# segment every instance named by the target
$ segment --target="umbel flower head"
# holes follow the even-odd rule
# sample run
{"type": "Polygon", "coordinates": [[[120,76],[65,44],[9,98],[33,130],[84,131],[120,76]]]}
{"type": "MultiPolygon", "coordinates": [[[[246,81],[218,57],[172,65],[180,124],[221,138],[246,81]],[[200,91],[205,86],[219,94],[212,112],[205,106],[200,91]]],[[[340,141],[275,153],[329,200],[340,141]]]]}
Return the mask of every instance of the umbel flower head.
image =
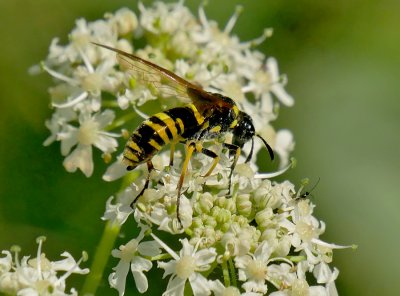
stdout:
{"type": "MultiPolygon", "coordinates": [[[[110,285],[124,295],[127,275],[132,272],[138,291],[143,294],[149,287],[145,273],[155,266],[164,270],[164,276],[169,278],[164,295],[184,295],[185,291],[190,291],[195,295],[264,295],[337,295],[334,282],[338,274],[337,269],[331,269],[328,265],[332,260],[332,250],[341,246],[323,242],[319,237],[325,231],[325,224],[313,216],[314,205],[307,198],[302,198],[289,181],[279,183],[269,180],[288,169],[289,156],[294,147],[292,133],[286,129],[276,131],[271,124],[277,118],[280,105],[292,106],[295,100],[283,89],[287,78],[279,74],[277,60],[253,49],[273,33],[268,28],[256,39],[243,42],[231,33],[242,8],[237,9],[224,28],[220,29],[215,21],[207,19],[204,9],[200,7],[196,16],[181,2],[175,3],[156,2],[149,8],[139,3],[139,15],[127,8],[106,14],[104,19],[89,22],[83,19],[78,20],[67,45],[60,45],[57,38],[52,41],[48,57],[42,64],[42,69],[54,77],[54,85],[49,90],[54,113],[46,123],[51,133],[45,144],[60,141],[66,170],[72,172],[78,169],[89,177],[95,168],[92,151],[93,147],[101,150],[104,161],[111,162],[103,177],[104,181],[112,181],[124,176],[126,186],[114,196],[108,199],[103,219],[120,226],[134,219],[141,229],[139,236],[131,239],[111,253],[120,260],[109,277],[110,285]],[[177,218],[177,185],[180,181],[184,153],[175,150],[173,166],[169,164],[170,152],[166,149],[154,156],[149,186],[137,200],[133,210],[132,205],[145,183],[147,171],[141,166],[135,169],[142,174],[127,172],[120,154],[130,130],[147,117],[147,112],[155,113],[179,103],[179,93],[170,94],[171,89],[136,75],[117,62],[114,52],[95,45],[91,42],[103,44],[138,56],[177,74],[187,80],[200,85],[207,91],[220,93],[233,99],[239,108],[252,118],[256,132],[268,141],[279,158],[280,171],[273,173],[259,173],[255,157],[246,163],[246,156],[241,155],[231,176],[232,158],[220,143],[232,141],[230,133],[206,143],[207,148],[219,156],[219,160],[210,176],[205,177],[211,165],[210,157],[199,153],[193,156],[183,183],[180,199],[180,222],[177,218]],[[180,240],[181,249],[175,250],[159,237],[161,232],[169,233],[171,240],[180,240]],[[314,275],[315,280],[307,282],[314,275]]],[[[255,141],[254,155],[261,149],[262,143],[255,141]]],[[[250,145],[244,145],[245,154],[250,152],[250,145]]]]}
{"type": "Polygon", "coordinates": [[[72,274],[86,274],[90,271],[86,268],[82,270],[79,266],[81,262],[88,258],[85,252],[77,262],[68,252],[64,252],[60,255],[65,258],[58,261],[50,261],[42,251],[42,247],[45,237],[39,237],[37,240],[38,245],[37,256],[32,258],[29,256],[20,257],[20,249],[17,245],[11,248],[11,252],[7,250],[2,251],[3,257],[0,258],[0,293],[7,295],[15,295],[28,296],[32,295],[57,296],[77,295],[76,289],[72,288],[70,292],[66,292],[66,280],[72,274]],[[64,272],[60,276],[59,272],[64,272]]]}

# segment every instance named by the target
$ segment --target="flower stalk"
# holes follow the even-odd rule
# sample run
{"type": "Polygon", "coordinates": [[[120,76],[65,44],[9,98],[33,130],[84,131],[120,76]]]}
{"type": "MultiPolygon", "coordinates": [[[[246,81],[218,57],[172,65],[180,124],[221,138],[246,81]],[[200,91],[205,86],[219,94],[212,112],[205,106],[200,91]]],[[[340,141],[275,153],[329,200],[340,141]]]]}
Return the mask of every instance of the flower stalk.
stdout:
{"type": "Polygon", "coordinates": [[[118,237],[120,230],[120,225],[111,221],[107,221],[100,241],[95,251],[92,264],[91,263],[90,271],[85,280],[81,293],[81,295],[95,295],[98,287],[103,277],[104,272],[106,265],[109,260],[110,256],[109,256],[114,246],[116,238],[118,237]]]}

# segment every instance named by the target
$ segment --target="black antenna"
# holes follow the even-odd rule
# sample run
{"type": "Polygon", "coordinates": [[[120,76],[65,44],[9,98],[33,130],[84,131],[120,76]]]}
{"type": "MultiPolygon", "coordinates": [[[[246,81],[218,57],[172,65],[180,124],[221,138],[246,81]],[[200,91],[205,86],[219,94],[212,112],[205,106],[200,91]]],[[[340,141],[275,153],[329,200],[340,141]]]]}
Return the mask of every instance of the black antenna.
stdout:
{"type": "Polygon", "coordinates": [[[299,197],[301,198],[305,198],[310,195],[313,190],[315,189],[318,184],[320,180],[320,177],[318,177],[318,180],[315,184],[311,189],[310,191],[307,191],[300,195],[299,197]]]}
{"type": "Polygon", "coordinates": [[[254,144],[254,138],[251,138],[251,149],[249,154],[245,161],[245,163],[248,163],[251,159],[253,154],[254,144]]]}
{"type": "Polygon", "coordinates": [[[274,154],[272,149],[269,145],[260,135],[256,134],[257,137],[261,139],[267,149],[270,156],[271,160],[274,160],[274,154]]]}

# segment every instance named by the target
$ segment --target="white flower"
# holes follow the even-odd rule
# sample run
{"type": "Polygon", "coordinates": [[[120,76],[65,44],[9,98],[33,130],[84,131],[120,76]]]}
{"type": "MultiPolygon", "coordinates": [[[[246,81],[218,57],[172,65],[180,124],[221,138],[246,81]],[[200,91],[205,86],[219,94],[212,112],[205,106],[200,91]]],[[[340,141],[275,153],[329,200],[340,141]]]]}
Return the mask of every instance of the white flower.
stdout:
{"type": "Polygon", "coordinates": [[[108,220],[112,223],[117,223],[115,224],[121,225],[125,223],[129,216],[133,211],[130,204],[133,200],[130,187],[121,193],[118,194],[117,202],[114,204],[111,203],[114,197],[112,196],[107,200],[106,205],[106,210],[102,218],[104,220],[108,220]],[[131,201],[127,201],[127,197],[129,200],[131,201]]]}
{"type": "Polygon", "coordinates": [[[148,288],[148,282],[144,272],[150,270],[152,266],[152,262],[149,260],[144,258],[143,256],[155,256],[161,253],[157,242],[153,241],[148,241],[140,242],[144,237],[144,233],[148,228],[148,227],[141,225],[142,229],[138,237],[129,241],[127,244],[120,246],[118,250],[114,249],[111,254],[120,260],[116,267],[113,268],[114,272],[110,274],[109,279],[110,286],[118,290],[120,296],[124,295],[125,291],[126,278],[128,274],[129,270],[131,270],[137,288],[140,293],[144,293],[148,288]]]}
{"type": "Polygon", "coordinates": [[[138,20],[136,14],[131,10],[127,8],[122,8],[118,10],[113,14],[106,14],[104,17],[109,18],[111,26],[116,30],[119,36],[122,36],[127,34],[136,30],[138,26],[138,20]]]}
{"type": "Polygon", "coordinates": [[[80,125],[78,129],[69,124],[65,131],[58,134],[58,137],[61,142],[61,150],[63,155],[68,155],[64,161],[64,165],[67,171],[74,172],[78,167],[88,178],[93,172],[92,145],[98,148],[105,153],[110,153],[115,151],[118,144],[114,138],[118,136],[118,135],[104,131],[104,128],[114,120],[115,115],[111,110],[107,110],[100,114],[99,113],[92,115],[89,113],[81,113],[79,120],[80,125]],[[70,155],[71,148],[76,145],[76,147],[70,155]]]}
{"type": "Polygon", "coordinates": [[[153,238],[175,259],[168,262],[158,262],[158,266],[165,270],[163,277],[164,278],[169,275],[171,275],[169,280],[167,289],[162,295],[178,295],[176,296],[184,295],[184,290],[186,281],[189,281],[194,295],[210,295],[210,284],[200,272],[206,271],[210,268],[210,264],[215,260],[217,254],[215,249],[212,248],[197,250],[198,245],[195,247],[190,244],[187,239],[181,239],[182,247],[179,256],[163,242],[152,233],[153,238]]]}
{"type": "MultiPolygon", "coordinates": [[[[81,65],[68,71],[64,70],[65,66],[58,71],[51,68],[51,62],[49,61],[43,63],[43,69],[56,79],[66,84],[70,87],[70,94],[66,94],[65,102],[53,101],[53,106],[59,108],[73,107],[78,110],[82,108],[78,103],[85,102],[89,102],[90,111],[99,111],[101,107],[101,91],[114,91],[121,83],[122,76],[118,76],[114,71],[113,68],[116,62],[115,60],[109,57],[102,60],[96,66],[92,64],[88,56],[79,48],[77,51],[81,56],[83,65],[81,65]],[[66,75],[61,71],[68,72],[73,71],[71,76],[66,75]]],[[[94,51],[92,59],[101,59],[100,55],[95,52],[94,51]]],[[[90,48],[93,50],[94,46],[91,44],[85,47],[90,48]]]]}
{"type": "MultiPolygon", "coordinates": [[[[187,103],[187,97],[162,77],[134,63],[116,63],[115,52],[90,44],[96,42],[129,52],[177,74],[207,90],[231,97],[240,109],[252,118],[257,136],[266,140],[279,158],[280,168],[277,172],[259,173],[255,159],[266,154],[257,152],[266,145],[257,137],[244,145],[234,170],[231,172],[233,157],[222,143],[232,143],[232,133],[225,133],[214,139],[200,138],[202,145],[220,157],[211,174],[205,177],[214,160],[201,153],[193,153],[186,172],[182,172],[182,164],[185,156],[178,147],[174,154],[174,164],[169,166],[169,152],[164,149],[151,158],[154,169],[148,173],[145,165],[140,165],[132,173],[128,173],[120,155],[111,163],[102,179],[109,182],[124,176],[123,185],[119,193],[108,199],[103,219],[120,226],[129,221],[130,215],[142,227],[141,234],[112,253],[121,260],[109,278],[110,284],[122,295],[125,290],[126,279],[130,269],[140,293],[146,291],[148,286],[145,274],[152,266],[151,260],[174,258],[168,262],[158,262],[158,266],[165,270],[164,277],[170,276],[165,295],[183,295],[187,283],[195,295],[240,295],[263,295],[273,285],[277,290],[273,295],[335,295],[336,269],[331,270],[327,264],[332,261],[332,250],[343,246],[325,243],[319,238],[325,229],[325,224],[313,216],[314,205],[307,199],[301,198],[290,182],[277,183],[269,179],[282,174],[290,168],[289,159],[294,146],[293,136],[288,129],[276,130],[273,125],[281,105],[292,106],[295,100],[285,91],[286,77],[279,74],[277,60],[253,49],[273,33],[268,27],[257,39],[244,42],[231,33],[242,10],[239,6],[222,30],[215,21],[207,19],[204,9],[200,6],[197,19],[182,2],[168,3],[158,1],[149,7],[139,4],[139,15],[127,8],[106,14],[104,19],[90,22],[80,18],[70,35],[70,41],[64,46],[53,40],[43,67],[54,79],[54,86],[49,90],[55,113],[46,123],[51,133],[44,144],[61,141],[61,152],[66,157],[64,164],[67,171],[81,170],[87,177],[93,173],[92,145],[103,151],[103,159],[111,162],[111,154],[119,147],[114,130],[122,131],[121,144],[129,137],[129,131],[152,114],[187,103]],[[152,233],[155,242],[141,242],[145,231],[155,230],[183,238],[180,252],[174,251],[152,233]],[[240,284],[238,288],[224,287],[220,281],[207,279],[207,274],[224,277],[224,283],[237,286],[235,278],[238,273],[240,284]],[[312,286],[307,281],[313,273],[319,285],[312,286]],[[156,256],[159,252],[156,242],[169,253],[156,256]],[[245,163],[251,148],[255,157],[245,163]],[[179,197],[177,184],[182,184],[181,192],[179,197]],[[143,189],[147,177],[148,188],[143,189]]],[[[9,266],[7,256],[0,263],[0,268],[7,270],[9,266]]],[[[270,163],[270,158],[257,160],[270,163]]]]}
{"type": "Polygon", "coordinates": [[[279,156],[281,161],[280,166],[281,168],[287,166],[289,162],[290,153],[294,150],[294,144],[293,135],[290,131],[286,129],[282,129],[277,132],[275,141],[274,150],[279,156]]]}
{"type": "Polygon", "coordinates": [[[238,288],[233,286],[226,287],[218,280],[214,280],[216,281],[209,281],[210,287],[210,288],[213,292],[215,296],[261,296],[264,295],[260,293],[250,292],[241,293],[239,289],[238,288]]]}
{"type": "Polygon", "coordinates": [[[267,243],[264,242],[255,250],[254,255],[246,255],[235,258],[235,264],[239,271],[239,280],[246,282],[241,286],[248,292],[255,292],[266,293],[268,289],[267,285],[265,282],[267,278],[267,266],[270,255],[272,252],[267,243]]]}
{"type": "Polygon", "coordinates": [[[270,73],[271,77],[271,91],[284,105],[291,106],[294,104],[294,99],[285,91],[283,87],[286,83],[285,76],[283,80],[282,78],[279,74],[278,67],[276,59],[272,58],[268,58],[266,64],[267,71],[270,73]]]}
{"type": "Polygon", "coordinates": [[[335,281],[338,276],[339,272],[338,269],[334,268],[332,272],[328,265],[324,262],[321,262],[321,263],[315,266],[313,273],[318,283],[323,284],[325,284],[326,294],[326,295],[331,296],[337,296],[338,294],[335,284],[335,281]]]}
{"type": "Polygon", "coordinates": [[[196,25],[193,16],[187,7],[183,6],[183,2],[181,1],[177,3],[166,4],[163,2],[155,2],[153,7],[149,9],[143,6],[143,4],[139,1],[139,9],[141,13],[140,22],[143,28],[151,33],[156,34],[167,33],[173,35],[176,31],[181,30],[186,30],[189,32],[196,25]]]}
{"type": "Polygon", "coordinates": [[[51,119],[50,120],[46,120],[45,124],[48,129],[50,130],[51,134],[44,142],[43,145],[47,146],[49,145],[56,140],[57,140],[59,134],[67,129],[67,124],[68,122],[76,119],[77,118],[77,114],[71,109],[73,108],[64,108],[62,109],[57,109],[53,114],[51,119]]]}
{"type": "Polygon", "coordinates": [[[270,263],[277,259],[287,261],[281,258],[271,258],[271,255],[274,251],[266,241],[263,241],[256,249],[253,254],[246,255],[235,258],[235,264],[239,271],[239,280],[246,282],[241,286],[248,292],[267,293],[268,289],[266,281],[270,282],[277,287],[288,285],[296,275],[290,272],[292,266],[284,262],[278,265],[270,263]]]}
{"type": "Polygon", "coordinates": [[[65,292],[66,284],[66,280],[72,273],[81,274],[87,274],[89,270],[80,268],[78,264],[87,259],[85,252],[82,257],[77,261],[66,251],[60,255],[66,258],[55,262],[48,260],[42,250],[42,245],[45,239],[44,237],[37,238],[38,246],[37,256],[31,260],[29,256],[24,256],[20,261],[19,256],[19,247],[12,247],[16,257],[12,260],[11,252],[5,251],[1,252],[7,256],[0,259],[0,292],[12,295],[30,296],[35,295],[60,296],[77,295],[76,290],[72,288],[70,293],[65,292]],[[57,273],[62,271],[66,272],[60,276],[57,273]]]}

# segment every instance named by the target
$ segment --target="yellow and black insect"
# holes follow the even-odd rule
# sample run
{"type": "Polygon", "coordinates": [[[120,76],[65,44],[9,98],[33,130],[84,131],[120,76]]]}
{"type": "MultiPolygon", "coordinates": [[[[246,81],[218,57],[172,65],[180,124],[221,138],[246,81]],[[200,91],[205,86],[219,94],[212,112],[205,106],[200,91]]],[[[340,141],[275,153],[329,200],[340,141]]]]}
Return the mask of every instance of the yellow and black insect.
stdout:
{"type": "Polygon", "coordinates": [[[123,155],[129,171],[141,164],[146,162],[149,171],[144,187],[132,203],[132,206],[144,192],[149,185],[150,173],[153,169],[152,157],[160,151],[167,144],[171,144],[170,157],[170,166],[172,163],[176,143],[184,143],[186,148],[186,154],[177,188],[178,192],[177,201],[177,218],[180,223],[179,207],[181,191],[183,183],[192,154],[196,151],[205,154],[213,159],[212,165],[204,176],[209,176],[219,161],[219,156],[214,152],[202,146],[202,141],[219,138],[221,134],[229,132],[233,135],[231,143],[222,143],[233,157],[229,179],[229,191],[232,174],[244,144],[251,140],[251,149],[246,161],[250,160],[253,154],[254,136],[260,137],[266,147],[272,160],[274,156],[272,149],[262,137],[255,133],[254,125],[250,116],[239,109],[233,100],[220,94],[205,91],[201,86],[191,83],[168,70],[132,54],[105,45],[94,43],[97,45],[116,52],[122,63],[145,81],[164,93],[188,101],[186,105],[169,109],[154,115],[144,121],[132,134],[125,147],[123,155]]]}

